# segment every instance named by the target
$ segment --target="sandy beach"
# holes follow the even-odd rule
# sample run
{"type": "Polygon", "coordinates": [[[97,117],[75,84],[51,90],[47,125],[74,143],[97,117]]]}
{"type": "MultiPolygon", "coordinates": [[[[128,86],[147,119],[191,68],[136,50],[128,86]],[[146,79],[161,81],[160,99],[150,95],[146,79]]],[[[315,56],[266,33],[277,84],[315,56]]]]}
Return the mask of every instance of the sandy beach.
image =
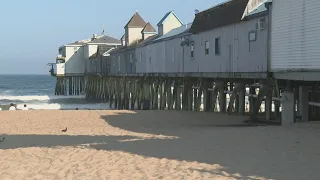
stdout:
{"type": "Polygon", "coordinates": [[[320,179],[320,174],[318,173],[320,158],[320,123],[297,124],[293,127],[287,128],[273,126],[245,127],[240,124],[247,117],[231,116],[209,113],[156,111],[24,111],[2,111],[0,117],[0,179],[37,179],[41,180],[48,179],[129,179],[166,179],[170,180],[181,179],[243,179],[247,180],[260,179],[279,179],[283,180],[314,179],[320,179]],[[60,132],[67,127],[67,132],[60,132]]]}

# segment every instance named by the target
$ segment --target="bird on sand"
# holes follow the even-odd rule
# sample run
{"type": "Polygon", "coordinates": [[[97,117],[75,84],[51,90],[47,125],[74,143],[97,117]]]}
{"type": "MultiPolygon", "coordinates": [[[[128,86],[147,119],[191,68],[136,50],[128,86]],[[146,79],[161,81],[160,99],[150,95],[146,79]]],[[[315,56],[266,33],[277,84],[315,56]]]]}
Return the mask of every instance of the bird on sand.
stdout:
{"type": "Polygon", "coordinates": [[[5,138],[6,137],[2,137],[0,140],[0,143],[4,142],[5,138]]]}
{"type": "Polygon", "coordinates": [[[67,132],[67,128],[66,128],[62,130],[60,131],[62,132],[67,132]]]}

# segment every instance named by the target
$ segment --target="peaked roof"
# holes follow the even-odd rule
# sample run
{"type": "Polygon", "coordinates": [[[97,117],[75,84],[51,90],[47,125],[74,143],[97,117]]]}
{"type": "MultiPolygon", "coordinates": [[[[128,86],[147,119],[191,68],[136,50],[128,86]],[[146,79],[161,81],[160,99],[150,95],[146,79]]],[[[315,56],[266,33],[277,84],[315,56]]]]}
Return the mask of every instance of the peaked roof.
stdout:
{"type": "Polygon", "coordinates": [[[104,45],[98,45],[97,51],[88,58],[90,59],[97,58],[97,57],[102,55],[106,52],[113,48],[114,48],[114,46],[104,45]]]}
{"type": "Polygon", "coordinates": [[[173,14],[181,24],[182,26],[183,24],[183,23],[174,11],[171,11],[167,13],[160,21],[157,25],[158,26],[163,25],[163,24],[165,21],[169,16],[169,15],[173,14]]]}
{"type": "Polygon", "coordinates": [[[265,5],[265,4],[270,3],[273,1],[271,0],[263,0],[262,3],[255,8],[252,8],[251,12],[249,13],[247,13],[248,11],[247,12],[248,8],[246,11],[243,18],[247,16],[249,16],[261,13],[267,11],[267,9],[265,5]]]}
{"type": "Polygon", "coordinates": [[[140,13],[136,12],[129,21],[126,25],[125,27],[141,27],[143,28],[146,24],[146,23],[143,19],[139,14],[140,13]]]}
{"type": "Polygon", "coordinates": [[[125,36],[124,34],[121,38],[122,42],[123,41],[125,40],[125,36]]]}
{"type": "Polygon", "coordinates": [[[88,42],[93,44],[96,43],[106,43],[117,44],[121,44],[121,41],[115,38],[108,36],[105,35],[103,36],[93,40],[90,42],[88,42]]]}
{"type": "Polygon", "coordinates": [[[170,31],[164,35],[159,37],[158,38],[153,41],[156,41],[161,40],[169,38],[174,37],[183,33],[188,33],[190,28],[192,24],[193,23],[189,23],[189,24],[181,26],[170,31]]]}
{"type": "Polygon", "coordinates": [[[143,33],[146,32],[156,32],[156,31],[152,25],[148,22],[145,26],[141,32],[143,33]]]}
{"type": "Polygon", "coordinates": [[[244,12],[246,8],[247,4],[249,0],[230,0],[226,2],[221,4],[220,4],[202,12],[198,13],[195,18],[194,22],[191,28],[191,32],[193,33],[197,33],[213,29],[231,24],[236,23],[241,21],[244,12]]]}

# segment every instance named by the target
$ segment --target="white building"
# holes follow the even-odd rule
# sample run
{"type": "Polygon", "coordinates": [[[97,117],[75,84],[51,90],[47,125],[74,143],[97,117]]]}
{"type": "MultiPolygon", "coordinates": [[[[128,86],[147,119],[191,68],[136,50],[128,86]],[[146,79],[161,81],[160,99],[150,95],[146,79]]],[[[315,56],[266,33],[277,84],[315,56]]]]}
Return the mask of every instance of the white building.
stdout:
{"type": "Polygon", "coordinates": [[[98,46],[105,46],[114,47],[121,46],[121,41],[112,37],[107,36],[103,35],[98,36],[94,34],[92,38],[90,39],[83,40],[68,44],[59,47],[59,53],[56,59],[56,63],[52,64],[52,75],[57,76],[83,76],[86,71],[86,65],[88,62],[90,57],[97,53],[98,46]]]}

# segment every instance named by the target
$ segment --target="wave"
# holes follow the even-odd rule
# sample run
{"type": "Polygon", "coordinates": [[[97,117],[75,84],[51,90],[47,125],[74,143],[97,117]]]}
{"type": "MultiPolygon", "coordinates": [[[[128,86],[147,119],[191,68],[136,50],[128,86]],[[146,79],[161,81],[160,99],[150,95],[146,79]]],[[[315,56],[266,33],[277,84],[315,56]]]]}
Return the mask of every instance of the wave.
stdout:
{"type": "MultiPolygon", "coordinates": [[[[105,110],[110,109],[110,108],[109,104],[105,103],[97,103],[95,104],[32,104],[28,105],[28,108],[34,110],[74,110],[77,108],[80,110],[105,110]]],[[[18,110],[23,108],[24,104],[18,104],[17,107],[18,110]]]]}
{"type": "Polygon", "coordinates": [[[0,96],[0,100],[9,101],[47,101],[51,100],[68,99],[85,99],[85,96],[0,96]]]}

